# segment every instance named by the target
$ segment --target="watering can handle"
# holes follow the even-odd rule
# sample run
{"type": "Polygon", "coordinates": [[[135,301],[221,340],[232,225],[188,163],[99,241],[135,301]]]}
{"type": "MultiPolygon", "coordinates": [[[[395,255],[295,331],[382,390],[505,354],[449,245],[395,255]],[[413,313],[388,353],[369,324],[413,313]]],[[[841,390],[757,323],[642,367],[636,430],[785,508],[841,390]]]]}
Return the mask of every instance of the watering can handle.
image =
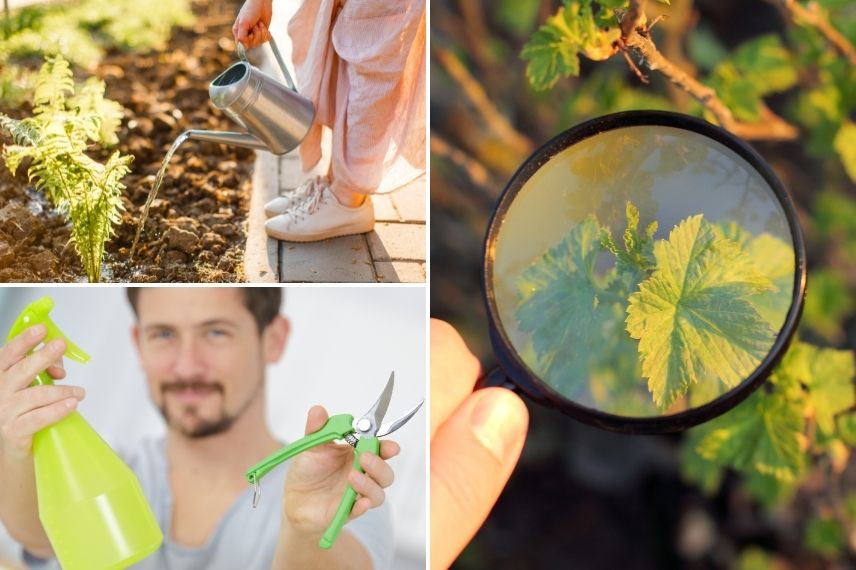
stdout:
{"type": "MultiPolygon", "coordinates": [[[[295,85],[273,37],[271,37],[269,41],[276,60],[285,78],[289,88],[293,91],[297,92],[295,85]]],[[[237,42],[237,50],[240,60],[247,61],[245,49],[242,43],[237,42]]]]}

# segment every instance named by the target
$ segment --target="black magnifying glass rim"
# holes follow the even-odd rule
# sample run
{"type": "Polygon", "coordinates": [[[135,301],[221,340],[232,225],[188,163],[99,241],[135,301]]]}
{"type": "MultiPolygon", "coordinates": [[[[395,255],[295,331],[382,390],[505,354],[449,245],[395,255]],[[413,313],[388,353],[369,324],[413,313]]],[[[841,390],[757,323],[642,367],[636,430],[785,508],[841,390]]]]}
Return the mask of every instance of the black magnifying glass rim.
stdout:
{"type": "Polygon", "coordinates": [[[483,250],[482,286],[489,325],[490,338],[498,364],[511,383],[532,400],[559,410],[582,422],[611,431],[641,434],[681,431],[719,416],[743,401],[763,383],[783,356],[796,330],[802,312],[806,285],[807,265],[804,240],[792,199],[776,175],[756,151],[734,135],[702,119],[673,112],[647,110],[615,113],[586,121],[559,134],[540,147],[519,167],[504,189],[488,225],[483,250]],[[621,416],[580,405],[561,395],[530,370],[515,350],[502,325],[492,284],[496,241],[511,204],[530,177],[558,153],[583,140],[611,130],[635,126],[655,126],[672,127],[694,132],[720,143],[740,156],[760,174],[775,194],[785,214],[792,238],[795,258],[793,291],[790,308],[776,340],[765,358],[746,380],[717,398],[701,406],[667,416],[621,416]]]}

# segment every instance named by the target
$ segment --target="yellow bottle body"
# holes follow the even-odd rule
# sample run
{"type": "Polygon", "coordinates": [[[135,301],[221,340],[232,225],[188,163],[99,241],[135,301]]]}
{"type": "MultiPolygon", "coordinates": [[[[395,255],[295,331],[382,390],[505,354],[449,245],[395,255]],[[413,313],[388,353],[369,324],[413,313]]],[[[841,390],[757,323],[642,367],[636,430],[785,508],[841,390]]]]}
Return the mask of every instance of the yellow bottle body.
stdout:
{"type": "Polygon", "coordinates": [[[162,542],[163,535],[135,475],[88,423],[76,412],[34,435],[33,452],[40,519],[63,570],[109,570],[126,568],[157,550],[162,542]]]}

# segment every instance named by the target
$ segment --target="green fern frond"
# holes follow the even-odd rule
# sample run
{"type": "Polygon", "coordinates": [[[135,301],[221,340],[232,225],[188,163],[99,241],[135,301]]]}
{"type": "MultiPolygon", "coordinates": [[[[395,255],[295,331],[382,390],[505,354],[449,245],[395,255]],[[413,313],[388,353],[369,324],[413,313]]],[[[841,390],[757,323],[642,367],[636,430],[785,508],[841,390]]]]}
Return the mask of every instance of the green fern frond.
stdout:
{"type": "Polygon", "coordinates": [[[63,108],[67,97],[74,94],[73,74],[67,61],[60,54],[47,59],[45,64],[41,67],[34,95],[34,112],[37,114],[46,110],[45,108],[58,110],[63,108]]]}
{"type": "Polygon", "coordinates": [[[79,114],[93,116],[99,118],[99,132],[92,140],[106,146],[112,146],[118,143],[118,138],[117,134],[123,117],[123,107],[118,103],[104,97],[106,86],[102,79],[91,77],[85,81],[83,85],[79,87],[76,93],[68,102],[69,107],[77,110],[79,114]]]}
{"type": "Polygon", "coordinates": [[[0,126],[13,135],[16,145],[7,145],[2,153],[10,169],[17,169],[25,158],[30,158],[28,177],[36,189],[45,193],[57,209],[73,223],[71,239],[91,282],[100,281],[100,270],[106,241],[115,234],[114,228],[120,221],[123,208],[121,197],[125,187],[120,181],[130,171],[129,165],[133,158],[115,152],[103,166],[86,154],[90,142],[117,142],[115,134],[122,112],[121,106],[104,98],[104,84],[99,80],[89,81],[76,89],[68,63],[60,56],[47,60],[40,70],[35,99],[34,116],[19,121],[0,114],[0,126]]]}
{"type": "Polygon", "coordinates": [[[17,145],[26,146],[34,146],[38,145],[40,136],[37,128],[28,119],[17,120],[0,113],[0,126],[6,132],[10,134],[17,145]]]}

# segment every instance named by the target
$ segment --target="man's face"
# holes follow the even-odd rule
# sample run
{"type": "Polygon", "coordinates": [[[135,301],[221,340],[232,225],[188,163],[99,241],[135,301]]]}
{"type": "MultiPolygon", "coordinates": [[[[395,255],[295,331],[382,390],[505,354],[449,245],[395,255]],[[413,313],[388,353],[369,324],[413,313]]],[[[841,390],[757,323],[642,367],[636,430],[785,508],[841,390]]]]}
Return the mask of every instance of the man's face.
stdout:
{"type": "Polygon", "coordinates": [[[260,335],[254,318],[245,306],[242,294],[233,288],[154,288],[141,291],[137,306],[138,320],[133,332],[135,341],[154,402],[170,428],[190,437],[204,437],[225,431],[253,404],[263,400],[264,371],[266,363],[279,359],[283,344],[281,316],[260,335]]]}

